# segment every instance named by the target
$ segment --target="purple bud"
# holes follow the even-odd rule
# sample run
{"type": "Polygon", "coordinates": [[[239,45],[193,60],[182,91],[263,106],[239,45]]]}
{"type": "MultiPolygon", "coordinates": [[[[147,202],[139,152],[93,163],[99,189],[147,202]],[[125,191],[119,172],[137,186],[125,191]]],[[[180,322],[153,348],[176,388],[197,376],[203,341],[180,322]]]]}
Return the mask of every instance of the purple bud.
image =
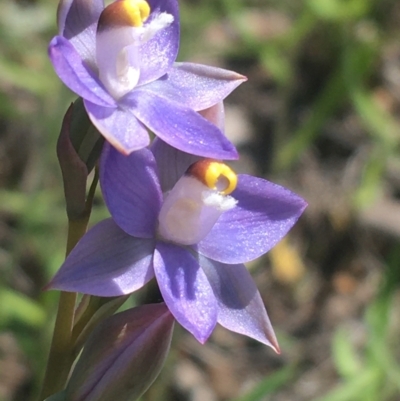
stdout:
{"type": "Polygon", "coordinates": [[[66,401],[133,401],[140,397],[148,388],[159,374],[169,350],[173,330],[174,320],[165,304],[150,304],[127,310],[104,320],[93,332],[87,341],[81,356],[76,365],[66,389],[66,401]]]}

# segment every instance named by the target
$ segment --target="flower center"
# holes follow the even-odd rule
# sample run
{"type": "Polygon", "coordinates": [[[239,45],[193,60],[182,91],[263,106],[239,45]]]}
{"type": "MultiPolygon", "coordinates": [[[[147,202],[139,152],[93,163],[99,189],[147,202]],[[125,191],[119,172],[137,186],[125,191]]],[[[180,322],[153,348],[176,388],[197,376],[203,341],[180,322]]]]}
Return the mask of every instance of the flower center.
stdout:
{"type": "Polygon", "coordinates": [[[140,76],[140,46],[153,38],[158,32],[171,24],[174,19],[172,15],[165,13],[151,14],[151,8],[145,0],[117,0],[106,7],[100,16],[96,36],[96,56],[100,79],[112,96],[117,100],[132,90],[138,83],[140,76]]]}
{"type": "Polygon", "coordinates": [[[205,159],[191,165],[184,176],[180,179],[166,196],[159,215],[159,224],[158,231],[160,236],[164,239],[184,245],[193,245],[202,240],[209,232],[223,213],[235,207],[237,201],[229,195],[236,188],[237,176],[229,167],[221,162],[205,159]]]}

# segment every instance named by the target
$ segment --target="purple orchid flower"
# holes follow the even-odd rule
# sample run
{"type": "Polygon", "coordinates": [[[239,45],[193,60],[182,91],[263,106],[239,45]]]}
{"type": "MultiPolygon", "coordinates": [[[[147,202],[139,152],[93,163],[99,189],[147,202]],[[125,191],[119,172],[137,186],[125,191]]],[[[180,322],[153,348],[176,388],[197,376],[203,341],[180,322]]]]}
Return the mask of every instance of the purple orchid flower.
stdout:
{"type": "Polygon", "coordinates": [[[104,197],[112,217],[96,225],[82,238],[47,288],[104,296],[115,296],[133,293],[155,276],[165,302],[177,321],[203,343],[209,336],[217,323],[232,331],[249,336],[280,351],[260,295],[244,264],[264,254],[278,242],[296,222],[306,206],[305,201],[289,190],[260,178],[244,175],[236,175],[224,164],[199,158],[177,150],[157,138],[150,149],[142,149],[125,157],[108,144],[104,148],[101,161],[100,180],[104,197]],[[213,172],[214,167],[223,171],[217,181],[213,172]]]}
{"type": "Polygon", "coordinates": [[[56,72],[65,85],[84,99],[85,107],[92,122],[107,140],[122,153],[127,154],[147,146],[150,141],[147,128],[173,147],[192,154],[221,159],[236,159],[238,155],[236,150],[219,129],[196,112],[215,105],[247,78],[232,71],[191,63],[175,63],[179,45],[179,13],[177,0],[118,0],[104,8],[103,0],[61,0],[58,12],[59,35],[53,38],[49,46],[49,55],[56,72]]]}

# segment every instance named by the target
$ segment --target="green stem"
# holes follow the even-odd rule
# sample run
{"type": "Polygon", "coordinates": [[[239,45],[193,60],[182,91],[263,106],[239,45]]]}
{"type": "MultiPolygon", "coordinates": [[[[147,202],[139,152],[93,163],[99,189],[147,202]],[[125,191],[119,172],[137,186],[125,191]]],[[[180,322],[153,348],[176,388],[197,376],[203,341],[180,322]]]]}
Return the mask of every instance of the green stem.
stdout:
{"type": "MultiPolygon", "coordinates": [[[[61,292],[59,302],[57,315],[44,380],[39,400],[44,400],[50,396],[62,390],[65,386],[74,358],[72,350],[73,346],[72,339],[72,334],[77,294],[68,292],[61,292]]],[[[85,205],[85,209],[82,214],[80,219],[73,220],[69,218],[68,225],[68,234],[66,250],[66,257],[86,232],[88,223],[90,217],[93,200],[98,180],[98,173],[97,168],[90,188],[85,205]]]]}
{"type": "MultiPolygon", "coordinates": [[[[40,400],[44,400],[51,395],[59,391],[63,388],[68,377],[70,368],[73,362],[71,352],[71,335],[74,319],[74,313],[76,301],[76,293],[62,292],[60,294],[58,309],[52,341],[41,394],[40,395],[40,400]]],[[[85,232],[87,225],[87,219],[80,221],[69,221],[67,247],[67,255],[85,232]]]]}

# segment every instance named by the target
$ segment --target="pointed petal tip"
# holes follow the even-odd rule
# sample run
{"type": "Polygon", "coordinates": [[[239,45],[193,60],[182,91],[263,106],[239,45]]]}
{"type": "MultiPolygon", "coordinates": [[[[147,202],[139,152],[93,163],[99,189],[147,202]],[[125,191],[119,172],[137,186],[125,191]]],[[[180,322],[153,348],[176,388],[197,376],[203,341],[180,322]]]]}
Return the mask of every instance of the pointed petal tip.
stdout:
{"type": "Polygon", "coordinates": [[[192,334],[201,345],[204,345],[210,337],[212,332],[212,329],[211,332],[207,333],[196,333],[192,332],[192,334]]]}
{"type": "Polygon", "coordinates": [[[298,199],[298,218],[300,218],[302,214],[303,214],[305,210],[308,206],[308,202],[303,198],[301,196],[297,195],[298,199]]]}
{"type": "Polygon", "coordinates": [[[120,144],[120,143],[116,141],[109,138],[110,139],[107,139],[110,144],[115,148],[122,154],[125,156],[128,156],[132,151],[131,152],[120,144]]]}
{"type": "Polygon", "coordinates": [[[227,79],[229,81],[240,81],[245,82],[248,80],[247,76],[241,74],[235,71],[219,69],[220,71],[224,71],[226,75],[225,74],[225,79],[227,79]]]}
{"type": "Polygon", "coordinates": [[[58,42],[58,36],[54,36],[49,43],[48,47],[47,49],[49,58],[52,59],[52,57],[55,52],[55,46],[57,46],[58,42]]]}
{"type": "Polygon", "coordinates": [[[270,347],[274,350],[276,354],[280,355],[281,354],[281,350],[279,344],[272,326],[268,325],[268,326],[265,330],[265,337],[266,341],[264,343],[270,347]]]}
{"type": "Polygon", "coordinates": [[[276,339],[274,339],[273,343],[271,343],[270,347],[274,350],[276,354],[280,355],[281,354],[281,350],[279,345],[276,339]]]}
{"type": "Polygon", "coordinates": [[[57,277],[55,276],[44,286],[43,286],[41,290],[44,291],[64,291],[64,290],[57,287],[57,284],[54,283],[54,279],[57,277]]]}
{"type": "Polygon", "coordinates": [[[73,292],[73,291],[66,289],[64,289],[62,285],[60,286],[58,282],[57,284],[58,272],[50,279],[51,280],[40,289],[43,291],[58,291],[73,292]]]}
{"type": "Polygon", "coordinates": [[[238,160],[240,156],[236,148],[232,146],[234,148],[226,152],[226,154],[223,159],[226,160],[238,160]]]}
{"type": "Polygon", "coordinates": [[[68,290],[61,288],[63,287],[58,286],[54,279],[57,277],[55,275],[46,285],[41,288],[41,291],[56,291],[69,292],[73,292],[72,290],[68,290]]]}

